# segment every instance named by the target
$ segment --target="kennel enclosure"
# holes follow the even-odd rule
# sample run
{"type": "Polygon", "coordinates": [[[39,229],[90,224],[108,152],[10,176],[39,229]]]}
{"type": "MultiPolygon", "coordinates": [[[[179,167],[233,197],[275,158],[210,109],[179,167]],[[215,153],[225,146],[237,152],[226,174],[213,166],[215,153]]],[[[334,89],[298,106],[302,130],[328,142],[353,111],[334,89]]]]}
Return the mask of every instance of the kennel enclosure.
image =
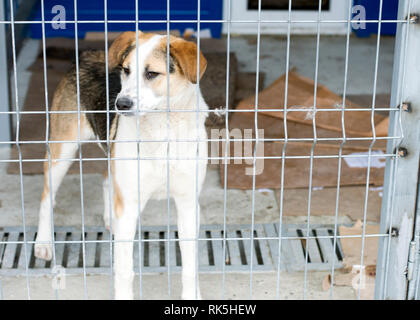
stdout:
{"type": "MultiPolygon", "coordinates": [[[[104,0],[104,16],[90,21],[70,14],[66,23],[74,27],[73,39],[78,57],[78,38],[83,32],[79,26],[94,24],[104,29],[104,47],[108,49],[108,26],[130,24],[138,30],[145,26],[163,25],[168,34],[173,26],[179,24],[195,26],[198,45],[200,49],[200,30],[208,26],[216,37],[222,28],[226,34],[226,69],[230,68],[231,33],[242,25],[251,25],[256,32],[255,97],[253,120],[255,135],[251,137],[254,148],[250,159],[255,173],[257,160],[268,160],[269,156],[257,154],[257,145],[273,140],[258,134],[260,64],[260,44],[264,25],[279,26],[285,30],[286,53],[281,55],[286,61],[285,101],[283,107],[272,111],[284,113],[285,137],[275,139],[283,144],[282,153],[275,157],[282,163],[278,173],[281,178],[278,219],[270,224],[255,223],[256,198],[259,191],[255,186],[255,174],[251,180],[250,207],[251,223],[244,225],[229,225],[226,219],[227,179],[221,184],[224,191],[224,224],[201,225],[198,242],[200,248],[198,271],[222,274],[223,286],[227,272],[240,272],[249,274],[249,297],[252,298],[253,273],[270,270],[277,285],[277,292],[284,277],[282,270],[301,271],[304,276],[302,285],[306,299],[308,274],[312,270],[331,270],[333,287],[335,270],[340,267],[343,254],[340,241],[347,237],[338,234],[339,197],[341,191],[340,176],[346,158],[352,158],[342,152],[347,142],[364,141],[368,143],[367,153],[363,156],[367,162],[362,234],[352,237],[361,239],[360,266],[364,266],[364,254],[366,238],[377,238],[379,242],[375,286],[375,299],[420,299],[420,207],[419,168],[420,146],[420,71],[417,60],[420,44],[420,2],[413,0],[399,0],[397,19],[388,19],[381,16],[385,0],[379,0],[378,18],[360,22],[377,25],[376,52],[371,106],[362,110],[371,118],[373,136],[351,137],[346,132],[344,112],[353,112],[345,104],[353,2],[348,1],[342,19],[322,18],[325,1],[317,2],[315,18],[299,19],[292,15],[292,1],[288,1],[284,18],[262,19],[262,1],[254,1],[251,7],[257,15],[255,20],[238,17],[232,11],[233,1],[224,1],[225,10],[223,16],[201,14],[211,2],[200,0],[194,3],[196,18],[172,17],[168,8],[174,8],[176,1],[166,1],[160,17],[145,18],[138,14],[141,1],[133,1],[132,6],[136,14],[127,21],[123,18],[110,19],[107,10],[111,6],[104,0]],[[287,115],[293,112],[287,102],[287,86],[289,74],[290,46],[293,25],[297,23],[313,26],[312,31],[316,36],[316,58],[314,62],[314,101],[312,107],[302,110],[313,114],[336,111],[317,107],[317,95],[321,31],[324,26],[341,25],[346,39],[343,103],[339,110],[342,115],[342,135],[335,138],[317,137],[316,116],[311,117],[314,136],[306,139],[289,138],[287,132],[287,115]],[[311,224],[311,205],[314,160],[324,158],[338,159],[334,223],[326,225],[311,224]],[[285,161],[307,159],[309,164],[307,220],[298,226],[283,222],[285,161]],[[382,32],[381,27],[396,24],[394,64],[390,105],[388,109],[376,107],[376,92],[382,32]],[[387,141],[386,152],[381,156],[386,158],[380,225],[379,234],[366,234],[368,198],[372,164],[378,156],[373,148],[380,141],[387,141]],[[389,112],[389,128],[387,137],[376,136],[374,118],[377,111],[389,112]],[[334,141],[339,144],[338,154],[318,156],[314,151],[317,145],[326,141],[334,141]],[[309,153],[301,156],[287,155],[287,146],[296,142],[310,143],[309,153]]],[[[55,227],[54,260],[46,263],[33,257],[36,228],[25,225],[25,212],[23,164],[45,159],[25,159],[20,148],[26,144],[50,145],[47,131],[45,140],[27,142],[20,139],[20,118],[28,112],[22,109],[18,84],[16,27],[27,24],[41,40],[45,99],[48,106],[48,75],[46,48],[46,31],[54,21],[44,15],[44,0],[39,1],[41,15],[33,19],[15,20],[16,2],[6,1],[7,6],[0,6],[0,43],[5,44],[0,47],[0,91],[3,97],[0,113],[0,134],[2,146],[15,146],[18,159],[2,159],[3,163],[15,162],[19,168],[19,174],[15,176],[20,183],[22,226],[0,228],[0,297],[2,296],[1,279],[21,274],[27,278],[27,297],[31,297],[29,281],[38,274],[50,275],[55,265],[65,265],[67,273],[81,275],[84,279],[84,293],[86,298],[86,277],[94,273],[109,274],[112,281],[113,238],[107,231],[100,227],[55,227]]],[[[169,213],[171,206],[167,200],[168,224],[162,227],[139,226],[134,252],[137,272],[140,276],[160,272],[167,272],[167,281],[171,283],[171,275],[180,269],[179,241],[176,229],[170,222],[169,213]]],[[[112,158],[86,160],[81,151],[71,160],[80,164],[80,206],[84,220],[83,168],[85,161],[98,160],[109,164],[112,158]]],[[[228,107],[225,113],[225,127],[229,133],[228,116],[240,111],[228,107]]],[[[227,134],[218,140],[225,142],[226,149],[237,141],[227,134]]],[[[244,160],[244,158],[225,154],[212,160],[244,160]]],[[[226,108],[229,104],[229,71],[226,75],[226,108]]],[[[80,4],[76,0],[68,3],[75,14],[80,4]]],[[[48,109],[31,113],[49,116],[48,109]]],[[[222,1],[215,1],[214,5],[222,6],[222,1]]],[[[226,163],[223,174],[229,169],[226,163]]],[[[193,162],[200,159],[184,159],[193,162]]]]}

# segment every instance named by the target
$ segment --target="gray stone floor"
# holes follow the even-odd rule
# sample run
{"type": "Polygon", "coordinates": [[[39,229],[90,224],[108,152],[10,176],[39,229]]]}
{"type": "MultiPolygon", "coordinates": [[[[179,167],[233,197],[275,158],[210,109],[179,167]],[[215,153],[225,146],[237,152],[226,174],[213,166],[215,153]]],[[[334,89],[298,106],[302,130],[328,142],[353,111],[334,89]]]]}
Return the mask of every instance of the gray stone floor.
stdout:
{"type": "MultiPolygon", "coordinates": [[[[372,94],[376,43],[376,38],[361,39],[352,37],[350,43],[348,94],[372,94]]],[[[345,37],[322,36],[320,44],[319,81],[340,95],[343,91],[345,45],[345,37]]],[[[22,224],[21,194],[19,176],[6,174],[6,163],[1,162],[0,170],[0,226],[17,226],[22,224]]],[[[79,175],[69,175],[65,179],[58,197],[55,212],[55,225],[81,226],[80,195],[79,175]]],[[[223,224],[223,199],[224,193],[216,168],[209,168],[204,187],[200,199],[203,224],[223,224]]],[[[266,73],[266,86],[273,81],[285,71],[286,44],[284,37],[263,36],[261,42],[261,59],[260,70],[266,73]]],[[[84,188],[85,218],[86,225],[103,225],[102,216],[103,205],[102,198],[101,175],[88,174],[83,177],[84,188]]],[[[293,36],[291,43],[290,67],[296,67],[301,74],[310,77],[314,77],[316,38],[307,36],[293,36]]],[[[251,191],[227,190],[227,224],[248,224],[251,220],[251,191]]],[[[43,179],[41,175],[23,176],[25,220],[28,226],[37,225],[37,214],[43,179]]],[[[377,93],[389,93],[391,87],[394,38],[384,37],[381,41],[377,93]]],[[[256,36],[232,37],[231,48],[237,54],[240,71],[255,71],[256,51],[256,36]]],[[[273,190],[256,190],[255,223],[275,222],[279,220],[279,209],[273,190]]],[[[29,82],[30,73],[24,70],[32,63],[39,46],[39,41],[27,40],[19,58],[18,68],[19,102],[23,102],[29,82]]],[[[303,273],[290,273],[282,272],[280,280],[280,299],[302,299],[303,287],[303,273]]],[[[143,298],[149,299],[167,298],[167,273],[143,276],[143,298]]],[[[225,297],[229,299],[249,298],[249,274],[226,274],[225,297]]],[[[276,298],[277,273],[255,273],[253,297],[257,299],[276,298]]],[[[2,277],[0,282],[4,298],[9,299],[26,298],[26,281],[24,277],[2,277]]],[[[152,201],[147,206],[141,222],[145,225],[167,225],[166,201],[152,201]]],[[[93,299],[109,299],[109,276],[87,276],[88,296],[93,299]]],[[[202,291],[204,299],[221,298],[221,274],[201,274],[202,291]]],[[[30,277],[31,298],[44,299],[54,298],[50,277],[30,277]]],[[[308,299],[326,299],[330,297],[329,293],[322,290],[321,283],[327,272],[308,272],[308,299]]],[[[64,299],[83,298],[83,276],[69,276],[67,280],[67,289],[60,292],[60,297],[64,299]]],[[[353,289],[340,287],[334,290],[336,299],[353,299],[353,289]]],[[[173,274],[171,284],[172,298],[180,298],[180,282],[179,275],[173,274]]],[[[333,223],[333,216],[318,216],[310,218],[312,223],[333,223]]],[[[306,221],[306,217],[285,217],[284,223],[297,223],[306,221]]],[[[2,147],[0,151],[0,160],[8,159],[9,149],[2,147]]],[[[347,216],[341,216],[339,223],[352,222],[347,216]]],[[[175,223],[175,209],[172,204],[172,216],[171,223],[175,223]]]]}
{"type": "MultiPolygon", "coordinates": [[[[376,37],[364,38],[350,37],[349,50],[347,94],[372,94],[373,90],[377,42],[376,37]]],[[[336,36],[320,36],[318,81],[337,94],[343,94],[346,46],[346,37],[336,36]]],[[[286,71],[286,58],[287,38],[279,36],[262,36],[260,42],[260,71],[266,73],[266,87],[286,71]]],[[[315,75],[316,49],[316,36],[292,36],[290,43],[290,68],[295,67],[300,74],[313,79],[315,75]]],[[[377,93],[389,93],[391,88],[394,45],[395,39],[391,37],[381,37],[378,64],[378,72],[377,93]]],[[[239,36],[231,38],[231,50],[236,53],[239,63],[240,71],[255,72],[257,52],[256,44],[257,40],[256,36],[239,36]]]]}
{"type": "MultiPolygon", "coordinates": [[[[280,290],[277,298],[277,273],[253,273],[252,298],[257,300],[264,299],[302,299],[304,290],[303,283],[304,272],[296,273],[290,273],[280,272],[280,290]]],[[[168,286],[168,276],[165,272],[160,274],[142,276],[142,300],[169,299],[168,286]]],[[[225,282],[224,298],[231,300],[251,298],[249,288],[250,280],[249,273],[227,273],[225,282]]],[[[111,299],[110,275],[91,275],[86,277],[86,291],[89,299],[111,299]]],[[[200,282],[203,299],[222,299],[222,274],[200,274],[200,282]]],[[[27,299],[26,278],[21,276],[2,279],[4,299],[27,299]]],[[[55,292],[52,288],[51,277],[30,277],[29,284],[31,299],[55,299],[55,292]]],[[[330,299],[330,291],[323,291],[321,285],[323,278],[328,274],[324,272],[309,272],[307,282],[307,299],[321,300],[330,299]]],[[[84,299],[84,281],[83,276],[66,276],[65,290],[58,290],[58,299],[84,299]]],[[[180,291],[181,283],[180,274],[171,274],[171,282],[170,299],[180,299],[180,291]]],[[[333,299],[355,299],[353,289],[346,287],[334,287],[333,294],[333,299]]],[[[138,275],[134,279],[135,298],[139,298],[140,287],[138,275]]]]}

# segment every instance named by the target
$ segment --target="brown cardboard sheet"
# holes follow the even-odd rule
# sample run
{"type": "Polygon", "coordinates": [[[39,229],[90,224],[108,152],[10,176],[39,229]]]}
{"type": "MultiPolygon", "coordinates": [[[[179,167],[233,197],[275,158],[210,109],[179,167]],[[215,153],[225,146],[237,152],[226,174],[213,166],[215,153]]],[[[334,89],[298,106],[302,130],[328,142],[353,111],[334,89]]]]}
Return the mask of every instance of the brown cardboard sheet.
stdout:
{"type": "MultiPolygon", "coordinates": [[[[339,226],[339,234],[342,236],[359,236],[361,237],[345,238],[340,239],[341,244],[344,255],[343,264],[344,268],[350,270],[355,265],[361,265],[362,237],[363,232],[363,224],[361,220],[357,220],[352,227],[339,226]]],[[[378,250],[378,237],[365,237],[363,263],[365,266],[376,265],[378,250]]],[[[379,224],[367,224],[364,231],[366,235],[372,235],[379,234],[379,224]]]]}
{"type": "MultiPolygon", "coordinates": [[[[360,293],[360,299],[373,299],[374,295],[376,271],[376,266],[378,250],[378,237],[365,237],[363,260],[363,266],[361,267],[362,238],[363,230],[366,235],[374,235],[379,233],[379,225],[366,224],[364,231],[362,220],[358,220],[352,227],[339,226],[339,236],[359,236],[357,237],[349,237],[340,239],[342,250],[344,255],[343,260],[343,271],[335,273],[334,282],[334,286],[348,286],[353,288],[357,297],[360,293]]],[[[331,286],[331,275],[327,275],[322,284],[323,290],[328,290],[331,286]]]]}
{"type": "MultiPolygon", "coordinates": [[[[284,103],[286,75],[283,75],[267,88],[259,92],[258,105],[259,110],[271,110],[258,112],[257,119],[258,130],[262,130],[259,136],[264,138],[266,142],[259,142],[265,150],[259,156],[267,158],[259,161],[264,163],[264,168],[260,174],[256,175],[255,184],[257,188],[281,188],[282,159],[270,159],[270,157],[281,157],[285,136],[290,140],[286,143],[285,155],[295,157],[284,160],[284,188],[307,188],[310,182],[311,150],[316,137],[313,166],[312,187],[331,187],[337,185],[338,161],[339,150],[344,138],[342,130],[342,121],[344,116],[345,138],[362,137],[368,139],[354,140],[346,140],[342,147],[342,155],[353,157],[355,153],[362,153],[365,160],[372,141],[372,112],[364,106],[359,106],[352,102],[346,100],[346,109],[364,109],[368,111],[342,111],[341,106],[344,99],[318,83],[316,104],[318,110],[333,109],[329,111],[318,111],[313,119],[313,111],[288,111],[284,120],[285,112],[272,109],[283,109],[284,103]],[[324,158],[315,158],[322,155],[324,158]],[[272,139],[281,141],[268,141],[272,139]]],[[[301,76],[291,69],[288,80],[288,110],[311,109],[314,103],[314,80],[301,76]]],[[[255,138],[255,96],[251,95],[239,102],[236,111],[253,110],[249,112],[234,112],[230,118],[229,127],[232,137],[232,130],[241,131],[240,138],[244,138],[245,130],[252,131],[252,137],[255,138]]],[[[228,188],[251,189],[253,182],[252,175],[248,175],[244,172],[252,167],[252,158],[239,163],[228,164],[227,183],[228,188]]],[[[352,164],[352,159],[342,160],[340,185],[366,185],[367,161],[361,160],[360,166],[352,164]]],[[[383,181],[384,167],[383,159],[375,158],[385,152],[386,139],[378,139],[372,146],[373,154],[369,179],[370,184],[381,185],[383,181]]],[[[383,112],[379,113],[374,112],[373,116],[376,136],[387,136],[388,118],[383,112]]],[[[224,177],[224,163],[220,167],[222,182],[224,177]]],[[[231,154],[233,154],[235,146],[231,144],[231,154]]],[[[224,156],[223,145],[219,152],[224,156]]],[[[252,153],[239,155],[251,157],[252,153]]]]}
{"type": "MultiPolygon", "coordinates": [[[[342,111],[343,99],[324,86],[318,83],[316,94],[316,100],[314,98],[314,90],[315,84],[313,80],[302,76],[293,70],[290,70],[288,78],[287,101],[287,107],[288,111],[286,115],[288,122],[293,122],[306,125],[312,129],[313,127],[313,117],[315,117],[315,123],[317,130],[321,130],[317,134],[318,138],[331,137],[329,131],[338,133],[342,136],[342,111]],[[313,108],[315,101],[317,110],[316,114],[315,112],[306,110],[313,108]],[[322,111],[322,109],[335,109],[330,111],[322,111]],[[295,110],[306,109],[303,111],[297,111],[295,110]]],[[[285,102],[285,85],[286,75],[282,75],[267,88],[258,94],[258,110],[271,109],[271,111],[267,111],[259,112],[259,116],[268,116],[283,120],[284,116],[284,111],[273,111],[272,109],[283,109],[285,102]]],[[[354,111],[344,110],[344,117],[345,129],[347,137],[372,137],[371,113],[369,109],[365,111],[354,111]]],[[[376,136],[387,136],[387,119],[384,115],[374,112],[374,122],[376,129],[376,136]]],[[[255,96],[253,95],[241,101],[237,107],[238,110],[255,109],[255,96]]],[[[346,109],[361,108],[361,107],[346,99],[345,106],[346,109]]],[[[280,128],[283,132],[284,137],[284,129],[280,128]]],[[[365,108],[369,106],[362,106],[365,108]]]]}
{"type": "MultiPolygon", "coordinates": [[[[284,160],[284,188],[308,188],[310,179],[311,153],[312,143],[298,142],[288,142],[285,151],[285,156],[290,158],[284,160]],[[302,156],[306,158],[297,158],[302,156]]],[[[283,142],[265,142],[263,153],[265,159],[257,159],[255,168],[258,173],[255,177],[255,188],[268,188],[277,189],[281,188],[282,160],[283,142]],[[269,159],[275,157],[277,159],[269,159]]],[[[337,185],[337,176],[339,160],[330,156],[338,157],[339,153],[339,147],[334,145],[316,144],[313,153],[315,157],[313,161],[312,187],[331,187],[337,185]]],[[[367,165],[367,155],[364,148],[350,147],[343,150],[342,156],[352,155],[348,158],[360,160],[361,167],[351,167],[343,158],[342,162],[340,185],[362,185],[366,183],[367,165]]],[[[253,183],[252,170],[253,166],[252,159],[238,159],[236,165],[233,160],[227,166],[227,188],[252,189],[253,183]]],[[[371,163],[369,182],[374,185],[383,185],[384,159],[379,159],[380,153],[371,163]]],[[[220,160],[220,174],[222,186],[224,184],[224,174],[225,166],[223,160],[220,160]]],[[[249,153],[242,152],[241,157],[252,157],[253,148],[249,147],[249,153]]],[[[230,143],[230,155],[235,157],[235,144],[230,143]]],[[[224,149],[221,143],[220,150],[221,157],[225,157],[224,149]]]]}

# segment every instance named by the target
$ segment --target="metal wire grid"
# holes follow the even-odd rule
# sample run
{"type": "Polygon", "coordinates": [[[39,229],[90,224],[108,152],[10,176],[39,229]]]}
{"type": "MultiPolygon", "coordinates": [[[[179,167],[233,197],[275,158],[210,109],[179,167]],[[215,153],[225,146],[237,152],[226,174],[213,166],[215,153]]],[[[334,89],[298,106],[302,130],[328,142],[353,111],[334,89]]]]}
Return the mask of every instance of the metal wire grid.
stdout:
{"type": "MultiPolygon", "coordinates": [[[[311,212],[313,164],[314,159],[323,159],[334,158],[338,160],[334,237],[327,237],[333,239],[335,249],[340,238],[362,238],[360,264],[363,265],[363,258],[365,239],[371,237],[391,239],[390,233],[367,234],[365,229],[367,213],[368,194],[371,159],[380,155],[372,154],[372,149],[376,141],[383,139],[400,141],[404,137],[400,108],[376,108],[375,104],[382,23],[391,23],[406,24],[405,36],[408,40],[410,17],[410,13],[405,19],[389,20],[382,20],[383,0],[380,0],[379,18],[375,20],[364,20],[359,22],[370,23],[378,23],[374,82],[371,108],[348,109],[345,105],[346,98],[351,24],[351,1],[349,1],[348,18],[344,20],[321,20],[321,1],[319,1],[317,20],[292,20],[292,0],[289,0],[288,20],[261,20],[261,0],[258,3],[258,20],[231,20],[232,2],[228,0],[228,8],[227,19],[215,20],[200,20],[200,0],[197,0],[197,20],[170,20],[170,0],[167,0],[167,20],[138,20],[138,0],[136,0],[136,20],[107,20],[107,0],[104,0],[104,19],[100,21],[77,20],[77,0],[74,1],[75,19],[63,23],[71,23],[75,25],[75,41],[78,112],[66,111],[49,111],[48,99],[45,25],[54,21],[46,21],[44,15],[44,1],[41,0],[42,21],[14,21],[13,0],[10,0],[10,20],[0,23],[10,25],[12,38],[14,87],[16,111],[2,111],[0,114],[16,114],[16,141],[2,141],[1,144],[15,144],[19,155],[18,160],[1,160],[1,162],[19,162],[19,171],[24,239],[13,243],[23,244],[26,252],[26,246],[34,241],[28,241],[26,237],[23,175],[21,166],[25,162],[42,162],[47,161],[50,169],[53,161],[78,161],[80,166],[80,174],[82,238],[83,260],[84,297],[88,298],[86,285],[85,248],[86,244],[93,242],[97,243],[102,241],[89,241],[84,238],[84,223],[85,219],[83,191],[83,161],[107,161],[108,183],[112,187],[110,163],[116,158],[111,158],[109,145],[116,141],[109,138],[109,126],[107,126],[107,140],[95,140],[83,141],[80,137],[80,114],[96,112],[80,110],[79,62],[78,49],[78,25],[84,23],[103,23],[105,27],[105,43],[107,98],[109,95],[108,60],[108,23],[135,23],[137,36],[139,31],[139,24],[148,23],[166,23],[168,36],[171,23],[179,23],[192,22],[197,24],[197,69],[199,69],[200,23],[227,23],[227,36],[226,111],[225,115],[226,125],[226,137],[215,141],[223,141],[227,152],[231,141],[255,141],[252,157],[228,156],[226,151],[224,157],[209,157],[205,159],[199,158],[197,149],[197,156],[193,158],[177,158],[177,160],[196,161],[196,182],[198,178],[198,160],[225,160],[223,237],[212,240],[223,241],[223,258],[226,253],[226,241],[237,239],[226,236],[227,194],[227,160],[244,159],[253,159],[253,169],[251,215],[251,230],[255,229],[255,183],[256,161],[260,159],[282,159],[279,220],[278,226],[279,236],[274,238],[266,237],[254,237],[254,232],[250,233],[251,259],[249,270],[249,298],[253,297],[253,253],[252,246],[255,239],[265,239],[278,240],[277,283],[277,298],[280,294],[281,274],[280,269],[282,240],[293,239],[297,237],[286,237],[281,234],[283,224],[285,159],[310,159],[310,177],[308,191],[307,224],[307,234],[296,239],[313,239],[309,233],[311,212]],[[338,109],[317,109],[317,90],[321,24],[326,23],[347,23],[343,102],[341,112],[342,138],[317,138],[315,117],[313,117],[313,138],[300,139],[288,137],[287,124],[287,113],[298,110],[288,109],[287,101],[290,53],[290,43],[291,31],[293,23],[317,23],[317,39],[315,69],[314,101],[313,108],[302,109],[298,111],[326,112],[338,109]],[[252,139],[233,139],[228,135],[228,113],[245,111],[229,109],[229,80],[231,40],[230,27],[232,23],[255,23],[257,27],[257,45],[255,105],[254,122],[256,137],[252,139]],[[258,137],[258,99],[261,27],[262,23],[279,24],[287,24],[286,76],[284,105],[282,109],[264,110],[264,112],[271,111],[284,112],[285,139],[267,139],[258,137]],[[349,141],[370,141],[367,158],[368,162],[363,218],[363,231],[361,236],[338,236],[338,218],[342,159],[356,156],[342,154],[344,145],[349,141]],[[42,45],[44,68],[44,83],[46,111],[27,112],[20,109],[17,80],[15,36],[14,28],[15,24],[42,24],[42,45]],[[74,143],[78,144],[104,142],[108,145],[107,158],[83,158],[80,146],[78,158],[62,159],[51,160],[50,143],[74,143]],[[49,141],[49,115],[54,113],[78,113],[78,141],[49,141]],[[20,118],[22,114],[46,114],[46,141],[19,141],[20,118]],[[370,112],[373,137],[352,138],[346,135],[344,116],[344,111],[363,111],[370,112]],[[388,111],[395,114],[394,128],[399,128],[399,135],[387,137],[376,137],[374,122],[375,111],[388,111]],[[25,143],[46,144],[48,159],[23,159],[20,145],[25,143]],[[257,145],[266,141],[284,141],[282,155],[277,157],[257,156],[257,145]],[[293,141],[312,141],[310,156],[286,156],[287,143],[293,141]],[[341,141],[338,155],[313,155],[316,144],[322,141],[341,141]]],[[[169,94],[167,103],[168,109],[164,111],[137,110],[137,137],[139,137],[139,119],[138,112],[166,112],[168,135],[167,140],[135,140],[118,142],[136,142],[138,147],[136,158],[117,158],[120,160],[137,160],[139,170],[141,160],[166,160],[168,165],[172,158],[152,158],[142,157],[138,142],[166,142],[169,149],[169,142],[201,142],[199,138],[188,140],[170,140],[169,135],[170,126],[169,114],[173,112],[196,112],[198,127],[199,107],[198,93],[196,110],[169,110],[169,94]]],[[[166,245],[179,239],[170,238],[169,173],[169,166],[167,166],[168,185],[167,190],[168,201],[167,205],[168,231],[166,239],[134,239],[138,242],[151,241],[164,241],[166,245]]],[[[306,241],[306,249],[303,291],[306,299],[307,289],[308,241],[306,241]]],[[[331,267],[332,281],[329,297],[334,298],[334,281],[335,267],[334,262],[331,267]]],[[[112,191],[110,187],[109,191],[110,219],[110,229],[112,234],[112,191]]],[[[222,264],[222,298],[225,298],[225,265],[222,264]]],[[[140,298],[143,298],[142,281],[142,268],[139,262],[139,278],[140,298]]],[[[28,267],[26,268],[27,298],[31,298],[28,267]]],[[[116,241],[111,237],[107,240],[101,240],[110,244],[110,262],[113,257],[112,245],[116,241]]],[[[170,284],[171,280],[170,264],[168,264],[168,298],[171,298],[170,284]]],[[[138,234],[142,234],[140,202],[138,206],[139,213],[138,234]]],[[[398,161],[397,153],[389,153],[381,156],[398,161]]],[[[196,189],[196,219],[198,222],[198,189],[196,189]]],[[[107,121],[112,112],[107,99],[107,121]]],[[[54,233],[54,211],[51,205],[52,229],[54,233]]],[[[197,238],[182,241],[203,241],[207,239],[197,238]]],[[[54,248],[52,265],[56,266],[55,250],[54,248]]],[[[113,279],[113,269],[111,263],[110,272],[111,283],[113,279]]],[[[169,62],[169,41],[167,47],[167,62],[169,62]]],[[[169,75],[166,83],[169,91],[169,75]]],[[[51,170],[48,177],[51,186],[51,170]]],[[[138,245],[140,258],[142,247],[138,245]]],[[[401,105],[403,97],[402,93],[399,99],[401,105]]],[[[137,85],[138,90],[138,73],[136,69],[137,85]]],[[[166,250],[169,261],[170,250],[166,250]]],[[[410,8],[412,0],[407,0],[410,8]]],[[[206,139],[208,143],[216,139],[206,139]]],[[[53,241],[53,246],[61,241],[53,241]]],[[[56,298],[60,297],[56,288],[56,298]]],[[[2,293],[0,281],[0,299],[2,293]]],[[[358,295],[360,299],[360,285],[358,295]]],[[[200,80],[197,74],[197,83],[200,80]]],[[[401,86],[404,86],[404,77],[401,86]]],[[[111,297],[113,293],[111,284],[111,297]]],[[[25,254],[26,263],[28,258],[25,254]]]]}

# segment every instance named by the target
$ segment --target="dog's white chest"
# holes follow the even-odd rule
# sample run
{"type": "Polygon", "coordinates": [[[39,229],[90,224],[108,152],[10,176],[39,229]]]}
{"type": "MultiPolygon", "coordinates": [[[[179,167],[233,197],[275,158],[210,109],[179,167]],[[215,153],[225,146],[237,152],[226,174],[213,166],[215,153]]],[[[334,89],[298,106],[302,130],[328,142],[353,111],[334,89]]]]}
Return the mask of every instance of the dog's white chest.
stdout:
{"type": "Polygon", "coordinates": [[[198,179],[201,185],[206,169],[206,161],[204,160],[207,156],[206,132],[204,126],[204,118],[199,120],[200,122],[197,127],[196,115],[190,114],[186,115],[178,114],[171,114],[168,127],[167,115],[162,112],[141,117],[138,124],[135,117],[120,117],[114,146],[113,159],[122,159],[115,161],[115,177],[119,185],[129,193],[133,193],[133,197],[136,197],[139,178],[142,192],[150,192],[154,198],[165,198],[167,194],[167,178],[169,173],[170,184],[170,193],[177,192],[184,186],[195,185],[193,180],[196,175],[196,169],[198,174],[198,179]],[[142,141],[136,144],[136,140],[142,141]]]}

